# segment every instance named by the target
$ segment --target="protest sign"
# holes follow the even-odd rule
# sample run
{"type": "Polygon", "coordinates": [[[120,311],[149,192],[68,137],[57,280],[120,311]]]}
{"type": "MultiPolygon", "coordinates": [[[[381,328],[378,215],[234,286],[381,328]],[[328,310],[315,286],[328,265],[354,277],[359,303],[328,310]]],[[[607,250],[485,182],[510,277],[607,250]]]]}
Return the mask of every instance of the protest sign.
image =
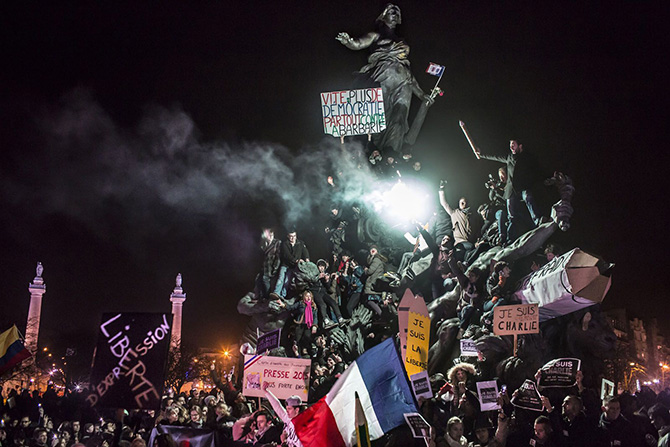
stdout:
{"type": "Polygon", "coordinates": [[[386,127],[383,96],[381,87],[343,91],[326,92],[320,93],[323,119],[324,133],[338,137],[372,134],[382,132],[386,127]]]}
{"type": "Polygon", "coordinates": [[[543,407],[540,395],[534,382],[528,379],[526,379],[519,389],[517,393],[512,397],[511,402],[513,405],[517,407],[535,411],[542,411],[543,407]]]}
{"type": "Polygon", "coordinates": [[[412,432],[414,438],[426,438],[430,436],[430,426],[420,413],[404,413],[403,415],[412,432]]]}
{"type": "Polygon", "coordinates": [[[90,380],[90,393],[86,398],[90,406],[136,409],[158,409],[163,391],[164,376],[171,336],[172,313],[105,313],[102,317],[90,380]]]}
{"type": "Polygon", "coordinates": [[[602,400],[606,399],[604,398],[610,396],[614,396],[615,384],[611,381],[603,378],[602,380],[601,389],[601,400],[602,400]]]}
{"type": "Polygon", "coordinates": [[[204,428],[197,429],[187,426],[158,425],[150,432],[149,441],[147,445],[154,446],[154,441],[159,434],[168,434],[175,442],[177,446],[200,447],[223,447],[229,445],[226,443],[216,443],[217,432],[210,429],[204,428]]]}
{"type": "Polygon", "coordinates": [[[610,270],[613,265],[605,262],[598,258],[575,248],[569,252],[555,258],[538,270],[523,278],[521,286],[514,296],[523,303],[540,305],[540,321],[544,321],[573,312],[592,305],[602,302],[610,287],[611,283],[610,270]]]}
{"type": "Polygon", "coordinates": [[[548,388],[553,387],[570,387],[575,385],[577,372],[580,368],[581,361],[579,359],[571,358],[561,358],[552,360],[544,365],[541,369],[541,376],[538,384],[539,386],[548,388]]]}
{"type": "MultiPolygon", "coordinates": [[[[427,370],[430,329],[430,319],[425,302],[420,295],[416,295],[410,303],[409,308],[407,326],[406,330],[407,344],[405,363],[405,368],[409,377],[419,372],[427,370]]],[[[404,328],[400,328],[401,333],[404,328]]]]}
{"type": "Polygon", "coordinates": [[[476,383],[479,400],[481,408],[481,411],[488,411],[501,409],[497,401],[498,395],[498,389],[496,381],[483,381],[476,383]]]}
{"type": "Polygon", "coordinates": [[[535,333],[539,333],[538,304],[514,304],[516,305],[498,306],[494,307],[494,333],[497,335],[514,335],[535,333]]]}
{"type": "Polygon", "coordinates": [[[412,289],[407,288],[404,293],[402,298],[398,306],[398,322],[400,343],[401,357],[404,363],[406,358],[407,340],[407,332],[409,317],[409,309],[414,299],[414,295],[411,290],[412,289]]]}
{"type": "Polygon", "coordinates": [[[281,332],[281,328],[279,328],[263,335],[258,338],[256,352],[262,354],[266,352],[276,348],[280,346],[281,332]]]}
{"type": "Polygon", "coordinates": [[[479,353],[475,345],[475,341],[470,339],[461,339],[460,341],[461,353],[461,357],[479,357],[479,353]]]}
{"type": "Polygon", "coordinates": [[[422,371],[411,376],[410,379],[415,396],[417,400],[421,397],[423,397],[427,399],[431,399],[433,397],[433,393],[429,378],[427,371],[422,371]]]}
{"type": "Polygon", "coordinates": [[[253,397],[266,397],[262,386],[267,382],[267,389],[280,399],[285,399],[293,395],[297,395],[307,402],[308,395],[311,363],[311,359],[304,359],[281,357],[275,357],[259,355],[245,355],[245,359],[243,379],[243,395],[253,397]]]}

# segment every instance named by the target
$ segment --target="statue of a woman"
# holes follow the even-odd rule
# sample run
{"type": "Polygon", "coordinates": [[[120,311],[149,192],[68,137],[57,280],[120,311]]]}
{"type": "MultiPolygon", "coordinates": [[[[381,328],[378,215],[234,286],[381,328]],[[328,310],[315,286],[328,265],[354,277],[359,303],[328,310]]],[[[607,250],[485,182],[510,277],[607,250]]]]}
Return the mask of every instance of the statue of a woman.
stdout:
{"type": "Polygon", "coordinates": [[[421,89],[411,72],[408,57],[410,48],[395,32],[396,26],[401,23],[401,13],[399,7],[389,3],[377,20],[377,31],[370,32],[359,38],[352,38],[346,33],[339,33],[336,39],[348,48],[353,50],[370,49],[368,63],[360,71],[381,85],[384,101],[386,120],[386,130],[380,134],[373,135],[373,141],[379,150],[383,151],[392,150],[398,153],[402,153],[402,145],[406,142],[412,144],[414,141],[405,141],[409,131],[408,118],[412,95],[416,95],[429,106],[434,100],[421,89]]]}

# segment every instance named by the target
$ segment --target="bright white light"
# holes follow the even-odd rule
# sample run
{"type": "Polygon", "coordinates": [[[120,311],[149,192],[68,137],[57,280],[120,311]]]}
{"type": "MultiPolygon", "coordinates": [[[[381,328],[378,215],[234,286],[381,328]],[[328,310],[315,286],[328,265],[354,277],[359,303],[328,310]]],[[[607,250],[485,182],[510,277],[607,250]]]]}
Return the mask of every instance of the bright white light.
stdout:
{"type": "Polygon", "coordinates": [[[425,222],[428,218],[429,209],[428,202],[430,196],[424,189],[413,183],[411,185],[401,181],[398,181],[385,191],[373,194],[367,198],[373,203],[373,207],[386,222],[392,226],[413,221],[425,222]]]}

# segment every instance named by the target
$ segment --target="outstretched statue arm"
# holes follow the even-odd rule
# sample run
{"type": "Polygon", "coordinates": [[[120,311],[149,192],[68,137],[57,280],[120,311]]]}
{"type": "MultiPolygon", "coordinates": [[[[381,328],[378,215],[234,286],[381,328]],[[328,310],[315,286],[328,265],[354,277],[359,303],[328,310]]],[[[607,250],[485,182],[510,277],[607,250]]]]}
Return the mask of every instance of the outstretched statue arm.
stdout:
{"type": "Polygon", "coordinates": [[[349,49],[354,50],[359,50],[368,48],[378,40],[380,36],[377,32],[370,32],[359,38],[354,38],[350,37],[348,33],[342,32],[335,38],[340,42],[349,49]]]}

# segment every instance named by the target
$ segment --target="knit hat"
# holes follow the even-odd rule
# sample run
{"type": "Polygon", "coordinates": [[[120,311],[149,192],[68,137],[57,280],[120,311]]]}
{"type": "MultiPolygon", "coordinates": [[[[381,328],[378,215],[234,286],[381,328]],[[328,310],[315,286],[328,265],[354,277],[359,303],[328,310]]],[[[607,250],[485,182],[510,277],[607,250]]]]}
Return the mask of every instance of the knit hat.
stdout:
{"type": "Polygon", "coordinates": [[[296,395],[291,396],[285,400],[287,406],[296,407],[300,407],[303,403],[301,397],[296,395]]]}

